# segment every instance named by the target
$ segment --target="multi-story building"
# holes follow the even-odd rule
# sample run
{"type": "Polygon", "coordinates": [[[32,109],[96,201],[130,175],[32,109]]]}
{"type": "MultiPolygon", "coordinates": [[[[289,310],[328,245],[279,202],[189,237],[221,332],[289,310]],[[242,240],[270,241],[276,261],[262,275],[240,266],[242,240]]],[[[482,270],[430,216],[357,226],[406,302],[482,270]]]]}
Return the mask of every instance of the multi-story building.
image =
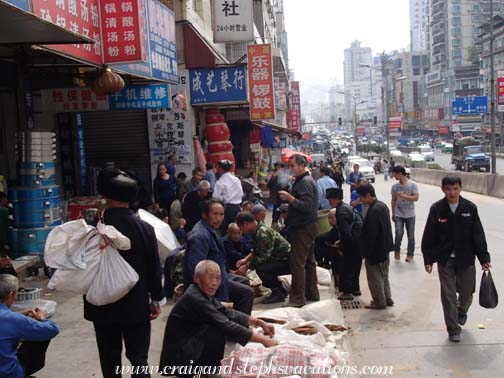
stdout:
{"type": "Polygon", "coordinates": [[[360,41],[354,41],[349,48],[345,49],[344,56],[344,81],[345,103],[345,119],[349,121],[354,119],[354,109],[356,112],[355,116],[359,120],[371,120],[376,113],[376,102],[373,82],[372,55],[371,48],[367,47],[361,47],[360,41]]]}
{"type": "Polygon", "coordinates": [[[410,42],[412,51],[426,51],[429,47],[429,0],[410,0],[409,4],[410,20],[410,42]]]}
{"type": "Polygon", "coordinates": [[[336,122],[340,118],[344,117],[345,106],[344,108],[345,98],[343,92],[344,92],[344,88],[338,85],[332,86],[329,90],[329,120],[332,122],[336,122]]]}

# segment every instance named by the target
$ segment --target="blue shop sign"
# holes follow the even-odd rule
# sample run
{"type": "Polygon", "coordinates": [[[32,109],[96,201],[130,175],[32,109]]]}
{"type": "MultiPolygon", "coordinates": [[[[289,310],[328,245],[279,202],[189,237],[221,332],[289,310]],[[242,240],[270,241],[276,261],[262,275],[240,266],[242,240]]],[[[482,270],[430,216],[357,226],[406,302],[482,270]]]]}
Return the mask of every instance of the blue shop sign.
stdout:
{"type": "Polygon", "coordinates": [[[169,109],[171,104],[170,101],[170,92],[168,84],[147,84],[149,85],[129,86],[124,88],[118,93],[114,95],[109,95],[109,104],[110,110],[120,110],[143,109],[169,109]]]}
{"type": "Polygon", "coordinates": [[[224,103],[235,102],[246,102],[248,99],[247,93],[245,65],[240,65],[236,66],[199,69],[190,69],[191,104],[195,105],[224,103]]]}
{"type": "Polygon", "coordinates": [[[30,12],[31,8],[30,5],[31,5],[31,1],[29,0],[2,0],[7,3],[15,6],[21,9],[27,11],[25,12],[30,12]]]}
{"type": "Polygon", "coordinates": [[[455,98],[452,102],[452,115],[474,115],[486,113],[488,112],[488,96],[468,96],[466,97],[459,97],[455,98]]]}

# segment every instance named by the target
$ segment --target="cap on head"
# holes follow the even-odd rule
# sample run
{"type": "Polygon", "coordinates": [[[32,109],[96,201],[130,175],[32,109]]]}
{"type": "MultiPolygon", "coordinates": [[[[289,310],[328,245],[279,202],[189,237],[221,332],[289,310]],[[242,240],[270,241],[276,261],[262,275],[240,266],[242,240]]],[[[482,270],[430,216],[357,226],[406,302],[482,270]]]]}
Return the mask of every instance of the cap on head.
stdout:
{"type": "Polygon", "coordinates": [[[137,181],[132,178],[126,173],[115,168],[107,168],[100,171],[97,180],[97,187],[99,194],[112,200],[129,203],[135,200],[139,189],[137,181]]]}
{"type": "Polygon", "coordinates": [[[338,199],[343,200],[343,190],[340,188],[328,188],[330,189],[326,189],[326,198],[329,199],[338,199]]]}
{"type": "Polygon", "coordinates": [[[266,212],[266,208],[262,205],[258,204],[259,205],[255,205],[252,209],[251,212],[252,214],[256,214],[260,212],[266,212]]]}

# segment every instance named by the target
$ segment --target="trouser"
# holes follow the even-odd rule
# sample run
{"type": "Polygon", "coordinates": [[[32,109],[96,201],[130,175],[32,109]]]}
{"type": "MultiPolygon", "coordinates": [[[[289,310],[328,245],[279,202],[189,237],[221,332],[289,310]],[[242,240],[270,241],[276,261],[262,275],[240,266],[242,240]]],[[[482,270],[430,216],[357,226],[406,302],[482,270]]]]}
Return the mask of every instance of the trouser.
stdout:
{"type": "Polygon", "coordinates": [[[272,217],[272,225],[278,222],[280,217],[280,212],[278,210],[279,205],[275,203],[273,208],[272,217]]]}
{"type": "Polygon", "coordinates": [[[234,222],[235,222],[237,214],[241,211],[241,209],[240,205],[236,204],[226,204],[225,207],[224,220],[220,228],[221,233],[224,237],[227,233],[227,229],[229,225],[230,224],[234,222]]]}
{"type": "Polygon", "coordinates": [[[338,282],[339,270],[338,265],[341,258],[337,253],[334,247],[331,246],[339,239],[334,237],[334,233],[330,232],[326,232],[316,237],[314,246],[314,250],[315,258],[317,262],[318,266],[327,268],[330,266],[332,272],[335,279],[335,283],[338,282]]]}
{"type": "MultiPolygon", "coordinates": [[[[150,344],[151,328],[151,323],[148,321],[143,323],[128,325],[104,323],[99,323],[95,322],[94,325],[100,360],[103,378],[116,377],[120,377],[121,373],[116,373],[116,368],[122,366],[121,358],[123,341],[124,340],[126,355],[132,366],[148,366],[148,352],[150,344]]],[[[149,373],[132,375],[132,377],[150,377],[149,373]]]]}
{"type": "Polygon", "coordinates": [[[172,274],[172,265],[174,260],[174,256],[170,256],[165,259],[163,270],[164,268],[164,288],[165,296],[168,300],[169,299],[173,297],[174,290],[176,286],[175,282],[173,282],[171,274],[172,274]]]}
{"type": "Polygon", "coordinates": [[[248,278],[232,274],[230,274],[228,280],[229,299],[233,304],[233,309],[250,315],[252,310],[254,298],[254,290],[250,286],[250,282],[248,278]]]}
{"type": "Polygon", "coordinates": [[[408,238],[407,253],[408,256],[413,256],[415,247],[415,217],[407,218],[395,217],[395,252],[400,252],[401,246],[402,241],[404,233],[404,229],[406,226],[407,238],[408,238]]]}
{"type": "Polygon", "coordinates": [[[256,272],[261,280],[262,281],[262,285],[270,289],[279,288],[281,284],[278,278],[279,276],[286,275],[290,274],[290,269],[289,264],[287,260],[283,261],[272,261],[261,264],[256,267],[256,272]]]}
{"type": "Polygon", "coordinates": [[[319,294],[317,286],[317,282],[316,263],[314,255],[314,241],[318,231],[318,226],[316,222],[303,228],[290,230],[289,235],[289,241],[291,245],[291,252],[289,256],[289,263],[292,279],[289,302],[293,304],[304,305],[307,300],[315,300],[319,298],[319,294]]]}
{"type": "Polygon", "coordinates": [[[366,273],[369,287],[373,301],[376,306],[383,307],[387,305],[387,301],[392,299],[390,286],[389,279],[389,265],[390,261],[388,257],[385,261],[377,264],[370,265],[367,259],[365,263],[366,269],[366,273]]]}
{"type": "Polygon", "coordinates": [[[476,270],[474,264],[464,269],[457,269],[455,258],[450,257],[445,265],[438,263],[438,272],[440,281],[441,297],[446,327],[449,334],[460,334],[461,328],[458,323],[458,313],[466,314],[472,302],[473,294],[475,290],[476,270]]]}
{"type": "Polygon", "coordinates": [[[359,280],[362,263],[362,259],[360,255],[356,255],[352,254],[353,250],[349,253],[345,253],[340,259],[339,266],[339,288],[341,292],[346,293],[351,293],[360,291],[360,284],[359,280]]]}
{"type": "Polygon", "coordinates": [[[26,341],[22,343],[17,352],[17,357],[19,364],[23,367],[24,376],[29,376],[37,372],[42,369],[45,365],[46,352],[50,342],[50,340],[45,341],[26,341]]]}

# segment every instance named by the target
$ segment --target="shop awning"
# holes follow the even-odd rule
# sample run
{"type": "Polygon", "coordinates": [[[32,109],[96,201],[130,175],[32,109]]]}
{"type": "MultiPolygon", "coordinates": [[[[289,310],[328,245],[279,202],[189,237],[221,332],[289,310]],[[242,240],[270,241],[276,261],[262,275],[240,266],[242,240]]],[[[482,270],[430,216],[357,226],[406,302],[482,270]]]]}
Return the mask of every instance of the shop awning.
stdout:
{"type": "Polygon", "coordinates": [[[185,58],[185,64],[186,68],[205,68],[214,67],[218,64],[229,64],[228,60],[208,41],[205,39],[191,23],[186,22],[182,24],[183,29],[185,58]]]}
{"type": "Polygon", "coordinates": [[[301,137],[300,133],[290,129],[284,127],[275,123],[267,121],[260,121],[258,122],[253,122],[252,124],[259,127],[264,127],[268,126],[275,130],[289,134],[299,137],[301,137]]]}
{"type": "Polygon", "coordinates": [[[41,19],[32,14],[0,0],[0,45],[25,44],[71,44],[94,43],[91,39],[84,37],[41,19]]]}

